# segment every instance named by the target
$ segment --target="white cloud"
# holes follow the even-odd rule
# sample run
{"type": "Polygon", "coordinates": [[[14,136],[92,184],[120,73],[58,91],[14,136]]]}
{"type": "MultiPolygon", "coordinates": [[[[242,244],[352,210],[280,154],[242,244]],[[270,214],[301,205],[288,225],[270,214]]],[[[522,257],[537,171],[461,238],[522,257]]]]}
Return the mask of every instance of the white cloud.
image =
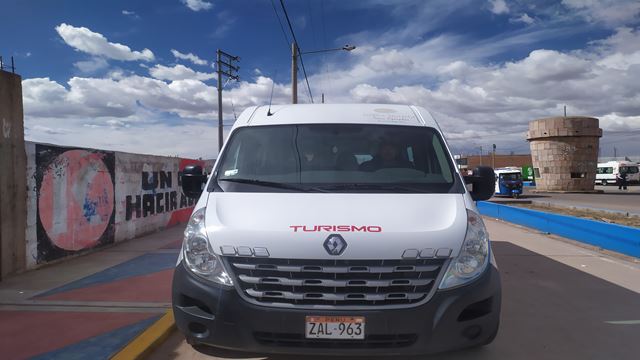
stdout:
{"type": "Polygon", "coordinates": [[[147,49],[140,51],[134,51],[127,46],[122,44],[109,42],[102,34],[94,32],[87,28],[83,27],[76,27],[63,23],[55,28],[58,33],[67,44],[77,50],[83,52],[96,56],[101,56],[112,59],[124,61],[132,61],[136,60],[149,61],[154,61],[154,55],[151,50],[147,49]]]}
{"type": "Polygon", "coordinates": [[[383,48],[380,52],[372,56],[371,57],[368,63],[368,67],[375,71],[396,72],[404,72],[411,71],[414,65],[414,61],[405,54],[401,53],[396,50],[397,49],[387,50],[383,48]]]}
{"type": "Polygon", "coordinates": [[[640,1],[636,0],[562,0],[562,4],[575,14],[584,18],[588,21],[595,23],[601,23],[613,27],[635,23],[640,15],[640,1]]]}
{"type": "Polygon", "coordinates": [[[208,10],[212,8],[213,4],[210,2],[205,1],[201,0],[181,0],[183,4],[184,4],[190,9],[194,11],[208,10]]]}
{"type": "Polygon", "coordinates": [[[200,58],[196,55],[192,53],[182,53],[174,49],[171,49],[171,52],[176,59],[188,60],[194,64],[198,65],[202,65],[204,66],[208,65],[208,61],[200,58]]]}
{"type": "Polygon", "coordinates": [[[203,81],[212,79],[216,77],[216,73],[208,73],[198,72],[191,69],[183,65],[179,64],[172,67],[163,66],[158,64],[148,70],[151,76],[157,79],[174,81],[175,80],[185,80],[190,79],[203,81]]]}
{"type": "Polygon", "coordinates": [[[516,22],[521,22],[526,24],[529,25],[533,24],[536,21],[524,12],[520,17],[514,18],[509,21],[516,22]]]}
{"type": "Polygon", "coordinates": [[[55,129],[48,127],[40,125],[36,125],[32,127],[31,126],[31,130],[42,132],[51,135],[55,135],[66,134],[70,132],[59,128],[55,129]]]}
{"type": "Polygon", "coordinates": [[[495,14],[504,14],[509,13],[509,8],[506,3],[505,0],[489,0],[490,6],[490,11],[495,14]]]}
{"type": "Polygon", "coordinates": [[[225,37],[232,28],[237,19],[234,14],[229,11],[220,11],[216,16],[215,29],[211,35],[214,38],[221,38],[225,37]]]}
{"type": "Polygon", "coordinates": [[[108,62],[104,59],[99,57],[95,57],[89,60],[75,62],[73,65],[81,72],[87,74],[91,74],[96,72],[100,70],[106,69],[108,66],[108,62]]]}
{"type": "Polygon", "coordinates": [[[123,15],[131,17],[137,19],[139,18],[139,16],[136,12],[128,10],[122,10],[121,12],[123,15]]]}

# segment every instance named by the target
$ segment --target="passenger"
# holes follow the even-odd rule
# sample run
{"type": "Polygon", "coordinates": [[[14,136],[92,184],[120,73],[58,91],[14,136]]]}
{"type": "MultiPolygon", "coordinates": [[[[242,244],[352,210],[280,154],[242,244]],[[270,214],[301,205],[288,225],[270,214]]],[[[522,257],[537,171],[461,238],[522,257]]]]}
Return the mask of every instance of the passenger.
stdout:
{"type": "Polygon", "coordinates": [[[385,168],[413,168],[412,163],[403,157],[401,151],[398,146],[390,141],[387,140],[382,142],[376,155],[370,160],[362,163],[360,166],[360,171],[376,171],[385,168]]]}
{"type": "Polygon", "coordinates": [[[616,175],[617,183],[618,181],[619,190],[627,190],[627,184],[628,186],[627,177],[627,172],[625,171],[621,171],[616,175]]]}
{"type": "Polygon", "coordinates": [[[301,149],[300,165],[302,171],[314,171],[323,170],[327,168],[327,164],[325,159],[322,159],[321,148],[322,148],[320,144],[313,142],[308,142],[300,145],[301,149]]]}

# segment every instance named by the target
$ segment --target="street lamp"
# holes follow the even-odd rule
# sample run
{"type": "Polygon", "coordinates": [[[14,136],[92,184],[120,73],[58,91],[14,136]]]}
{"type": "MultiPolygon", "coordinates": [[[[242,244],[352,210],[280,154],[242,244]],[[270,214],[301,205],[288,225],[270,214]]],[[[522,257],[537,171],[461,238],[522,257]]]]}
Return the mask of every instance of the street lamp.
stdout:
{"type": "Polygon", "coordinates": [[[302,55],[320,53],[338,51],[350,51],[355,50],[356,46],[348,44],[340,48],[336,48],[303,52],[298,53],[298,47],[296,42],[292,42],[292,47],[292,104],[298,104],[297,87],[297,60],[299,55],[302,55]]]}

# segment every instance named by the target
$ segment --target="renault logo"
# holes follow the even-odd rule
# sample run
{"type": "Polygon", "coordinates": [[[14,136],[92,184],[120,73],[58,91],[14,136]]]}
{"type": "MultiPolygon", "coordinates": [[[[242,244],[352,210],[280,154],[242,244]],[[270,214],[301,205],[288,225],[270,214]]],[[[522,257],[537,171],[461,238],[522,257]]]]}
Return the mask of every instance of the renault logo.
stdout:
{"type": "Polygon", "coordinates": [[[328,236],[323,245],[328,254],[337,256],[342,254],[347,247],[347,243],[342,237],[341,235],[336,234],[332,234],[328,236]]]}

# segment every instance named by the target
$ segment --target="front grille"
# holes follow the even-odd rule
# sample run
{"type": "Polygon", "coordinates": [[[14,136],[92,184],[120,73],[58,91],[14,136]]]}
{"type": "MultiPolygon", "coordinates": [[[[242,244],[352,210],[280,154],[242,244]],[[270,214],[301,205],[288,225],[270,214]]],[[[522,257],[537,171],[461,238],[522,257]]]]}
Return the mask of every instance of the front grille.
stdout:
{"type": "Polygon", "coordinates": [[[363,340],[342,340],[320,339],[307,339],[301,334],[278,333],[264,332],[255,332],[254,336],[257,341],[263,345],[276,346],[299,347],[343,348],[385,348],[409,346],[415,342],[418,337],[414,334],[389,334],[369,335],[363,340]]]}
{"type": "Polygon", "coordinates": [[[243,296],[257,303],[277,306],[290,304],[294,305],[371,306],[403,305],[416,303],[426,298],[434,287],[445,260],[441,259],[381,260],[310,260],[239,257],[227,257],[226,262],[240,288],[243,296]]]}

